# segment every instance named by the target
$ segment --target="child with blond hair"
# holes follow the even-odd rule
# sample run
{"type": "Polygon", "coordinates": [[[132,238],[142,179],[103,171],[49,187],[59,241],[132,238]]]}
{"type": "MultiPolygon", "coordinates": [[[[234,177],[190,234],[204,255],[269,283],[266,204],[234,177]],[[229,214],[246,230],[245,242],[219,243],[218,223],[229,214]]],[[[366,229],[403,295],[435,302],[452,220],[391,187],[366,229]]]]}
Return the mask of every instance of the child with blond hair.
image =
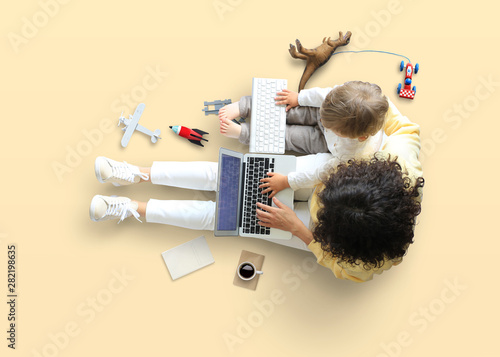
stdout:
{"type": "MultiPolygon", "coordinates": [[[[294,190],[314,187],[327,177],[328,173],[341,162],[357,157],[367,156],[379,150],[382,144],[384,122],[389,110],[397,111],[396,107],[383,95],[379,85],[358,81],[352,81],[330,88],[315,88],[303,90],[299,93],[288,90],[280,91],[275,99],[277,105],[286,105],[287,126],[284,149],[308,154],[331,153],[331,158],[314,169],[307,171],[293,172],[285,176],[270,172],[268,177],[261,179],[263,193],[270,193],[271,197],[284,188],[290,187],[294,190]]],[[[251,97],[242,97],[239,101],[224,107],[219,111],[220,131],[223,135],[234,138],[238,138],[240,142],[248,145],[250,136],[248,123],[237,124],[232,120],[238,117],[247,118],[251,116],[251,97]]]]}

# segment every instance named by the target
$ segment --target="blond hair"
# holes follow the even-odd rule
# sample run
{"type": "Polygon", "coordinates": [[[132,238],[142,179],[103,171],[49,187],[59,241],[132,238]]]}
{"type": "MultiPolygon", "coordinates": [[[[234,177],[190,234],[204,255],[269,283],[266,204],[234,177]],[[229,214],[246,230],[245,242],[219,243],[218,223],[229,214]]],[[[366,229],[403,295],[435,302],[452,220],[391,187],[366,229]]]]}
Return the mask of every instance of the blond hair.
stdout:
{"type": "Polygon", "coordinates": [[[322,104],[320,111],[321,120],[325,128],[329,129],[343,136],[351,138],[357,138],[376,134],[384,125],[385,117],[389,107],[387,99],[382,93],[381,89],[378,85],[359,81],[352,81],[336,87],[329,92],[322,104]]]}

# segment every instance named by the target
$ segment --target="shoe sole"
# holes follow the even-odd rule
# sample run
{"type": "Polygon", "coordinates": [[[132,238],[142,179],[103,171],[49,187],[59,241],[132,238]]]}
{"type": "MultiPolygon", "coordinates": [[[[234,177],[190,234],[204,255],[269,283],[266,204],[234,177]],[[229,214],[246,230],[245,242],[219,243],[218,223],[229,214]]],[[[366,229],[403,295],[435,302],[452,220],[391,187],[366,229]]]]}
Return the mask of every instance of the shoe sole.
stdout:
{"type": "MultiPolygon", "coordinates": [[[[102,161],[107,162],[105,157],[99,156],[101,157],[97,157],[95,161],[95,165],[94,170],[95,168],[95,173],[96,177],[100,183],[106,183],[106,182],[102,177],[100,173],[99,166],[102,161]]],[[[115,182],[110,182],[117,187],[122,185],[120,184],[115,182]]]]}
{"type": "Polygon", "coordinates": [[[103,160],[105,160],[105,158],[101,156],[99,157],[97,157],[95,161],[95,174],[99,182],[104,183],[106,182],[102,179],[99,168],[100,165],[98,164],[103,160]]]}
{"type": "MultiPolygon", "coordinates": [[[[101,199],[107,202],[105,198],[108,197],[113,198],[117,198],[115,197],[122,198],[115,195],[110,196],[96,195],[95,195],[92,200],[90,205],[89,212],[90,219],[95,222],[105,221],[108,220],[114,219],[118,219],[121,217],[109,216],[105,216],[101,218],[100,219],[95,217],[95,210],[98,199],[101,199]]],[[[128,199],[128,202],[130,202],[130,198],[122,197],[128,199]]],[[[137,207],[132,208],[137,211],[137,207]]],[[[125,217],[126,218],[129,216],[125,217]]]]}
{"type": "Polygon", "coordinates": [[[89,215],[92,221],[97,222],[100,220],[96,219],[94,214],[95,212],[95,204],[96,199],[101,197],[101,195],[97,195],[95,196],[94,196],[91,202],[90,208],[89,211],[89,215]]]}

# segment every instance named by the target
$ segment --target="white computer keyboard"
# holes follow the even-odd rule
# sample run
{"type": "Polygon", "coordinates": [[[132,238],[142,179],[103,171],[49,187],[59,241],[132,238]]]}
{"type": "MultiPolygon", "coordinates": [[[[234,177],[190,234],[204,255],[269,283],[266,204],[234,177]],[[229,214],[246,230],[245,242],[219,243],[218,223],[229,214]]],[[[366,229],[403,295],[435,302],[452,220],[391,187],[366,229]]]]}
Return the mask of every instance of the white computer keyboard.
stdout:
{"type": "Polygon", "coordinates": [[[287,88],[287,80],[281,79],[253,78],[252,93],[252,108],[250,128],[250,140],[249,151],[252,153],[270,153],[283,154],[285,151],[285,138],[286,120],[285,105],[276,105],[275,101],[276,93],[287,88]]]}

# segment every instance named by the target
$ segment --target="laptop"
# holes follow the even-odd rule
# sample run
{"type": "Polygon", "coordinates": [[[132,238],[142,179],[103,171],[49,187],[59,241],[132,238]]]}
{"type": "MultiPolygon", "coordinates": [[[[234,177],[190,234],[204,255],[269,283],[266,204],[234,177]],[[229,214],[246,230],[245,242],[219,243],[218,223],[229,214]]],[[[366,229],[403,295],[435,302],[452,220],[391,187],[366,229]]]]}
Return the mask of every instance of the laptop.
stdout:
{"type": "MultiPolygon", "coordinates": [[[[256,216],[257,201],[272,206],[272,199],[268,199],[268,194],[262,194],[258,187],[261,183],[260,179],[266,177],[268,172],[275,172],[286,175],[296,169],[296,157],[288,155],[245,154],[221,148],[219,153],[218,183],[216,197],[216,220],[214,232],[214,236],[236,236],[272,239],[291,239],[292,234],[278,229],[259,226],[256,216]]],[[[281,191],[275,196],[285,205],[293,208],[294,191],[290,188],[281,191]]]]}

